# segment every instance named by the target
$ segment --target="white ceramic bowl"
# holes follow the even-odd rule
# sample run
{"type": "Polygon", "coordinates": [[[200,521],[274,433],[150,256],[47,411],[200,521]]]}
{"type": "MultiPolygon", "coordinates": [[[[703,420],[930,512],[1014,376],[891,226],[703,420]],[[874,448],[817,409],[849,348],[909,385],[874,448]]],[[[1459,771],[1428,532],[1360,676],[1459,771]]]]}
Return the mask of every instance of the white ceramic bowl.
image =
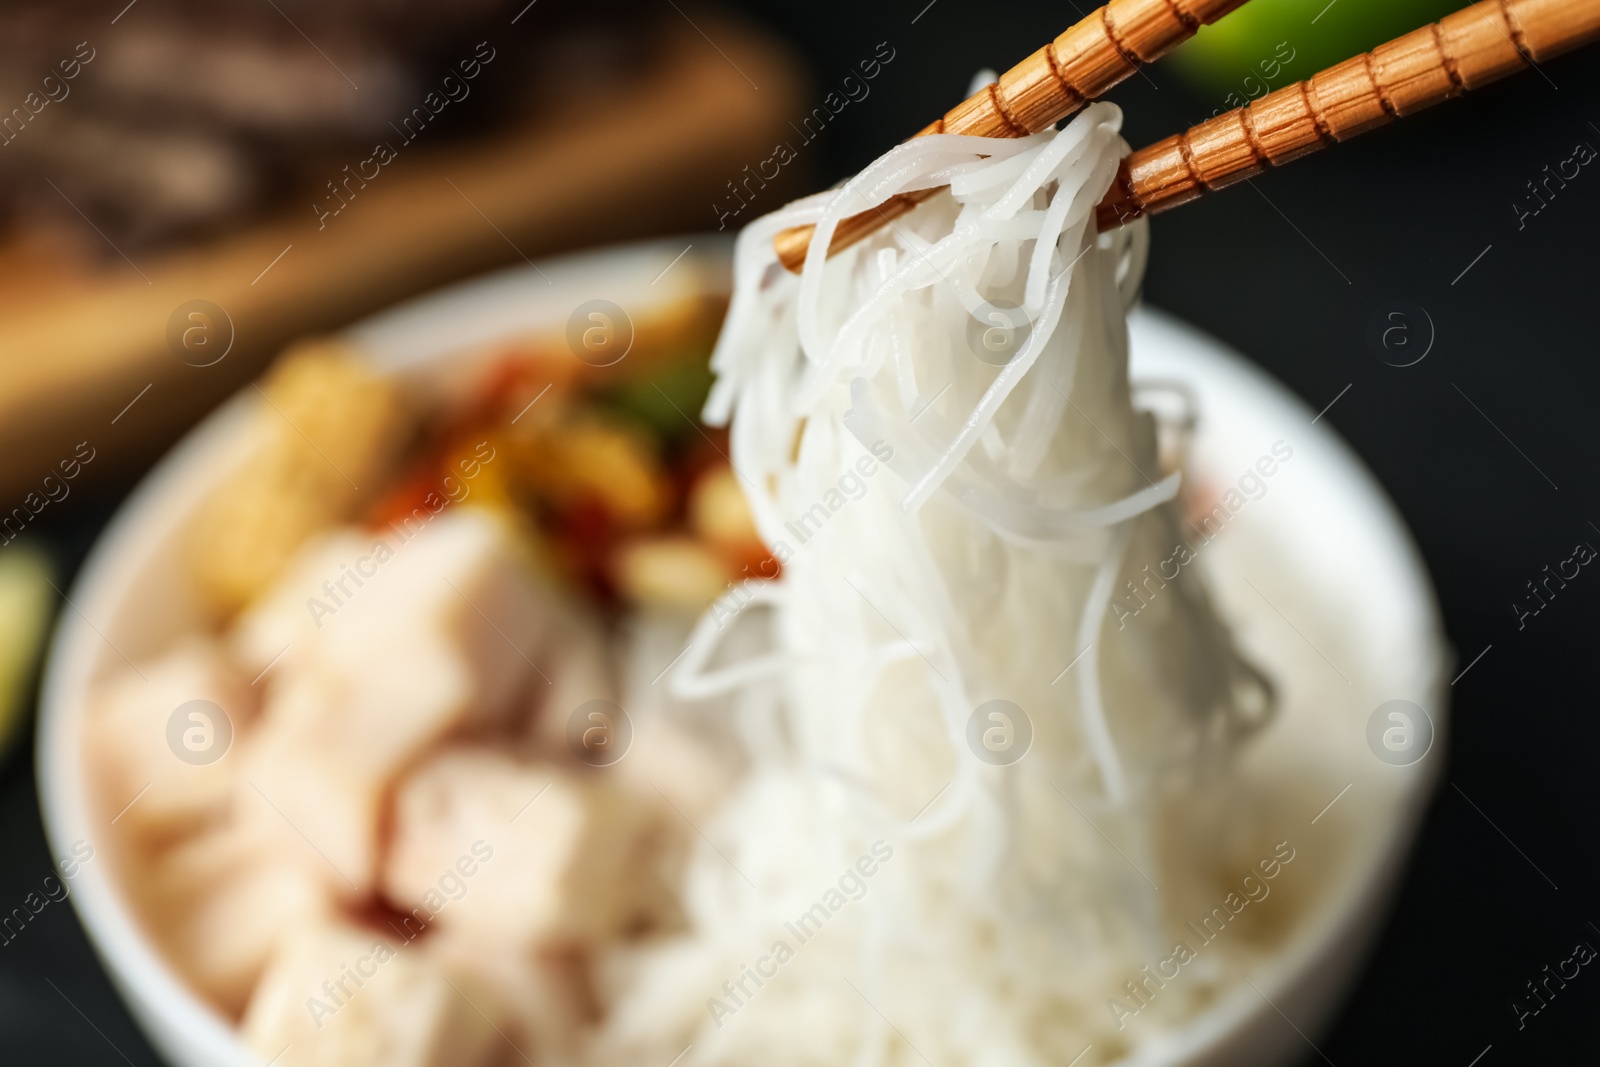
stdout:
{"type": "MultiPolygon", "coordinates": [[[[1206,552],[1215,594],[1247,649],[1264,663],[1297,662],[1282,717],[1250,757],[1261,768],[1292,765],[1314,751],[1327,800],[1347,781],[1349,790],[1301,834],[1306,848],[1325,851],[1318,905],[1289,938],[1285,948],[1181,1030],[1139,1045],[1129,1064],[1166,1067],[1280,1063],[1305,1049],[1294,1027],[1313,1036],[1336,1008],[1374,932],[1442,759],[1442,746],[1413,767],[1396,768],[1377,761],[1364,742],[1365,716],[1384,699],[1405,698],[1426,706],[1442,731],[1447,654],[1425,571],[1397,514],[1351,451],[1297,399],[1216,342],[1158,313],[1141,309],[1132,321],[1134,376],[1182,380],[1197,393],[1202,417],[1194,451],[1198,470],[1220,482],[1232,481],[1275,441],[1289,441],[1294,455],[1206,552]]],[[[179,532],[209,490],[228,474],[250,401],[242,394],[205,420],[151,472],[105,531],[78,578],[58,630],[44,684],[37,754],[42,810],[53,851],[66,856],[76,841],[103,842],[117,831],[87,798],[81,741],[87,689],[107,672],[154,653],[200,618],[186,581],[179,532]]],[[[461,380],[460,353],[502,337],[560,329],[575,306],[596,296],[636,310],[697,290],[726,292],[730,245],[698,236],[689,254],[674,263],[689,238],[589,252],[495,274],[406,303],[352,328],[350,334],[397,373],[426,376],[442,390],[461,380]]],[[[155,1047],[177,1067],[241,1067],[259,1063],[221,1018],[188,990],[135,921],[108,857],[85,864],[72,881],[72,901],[115,985],[155,1047]]]]}

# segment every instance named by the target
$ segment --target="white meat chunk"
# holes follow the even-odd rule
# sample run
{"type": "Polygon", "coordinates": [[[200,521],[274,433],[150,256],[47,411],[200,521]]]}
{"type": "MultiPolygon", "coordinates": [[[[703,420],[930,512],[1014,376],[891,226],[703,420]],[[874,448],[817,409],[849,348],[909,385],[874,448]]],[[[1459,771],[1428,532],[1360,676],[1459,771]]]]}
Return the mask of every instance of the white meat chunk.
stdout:
{"type": "Polygon", "coordinates": [[[246,1042],[264,1061],[276,1057],[283,1067],[471,1067],[497,1062],[503,1042],[486,1013],[494,1004],[467,976],[454,976],[423,945],[380,936],[340,921],[302,926],[286,938],[272,958],[248,1006],[241,1027],[246,1042]]]}
{"type": "Polygon", "coordinates": [[[328,916],[332,902],[321,880],[300,865],[281,863],[259,851],[257,843],[233,825],[224,825],[162,852],[136,857],[129,891],[146,926],[166,956],[195,990],[232,1018],[239,1017],[272,950],[289,929],[328,916]]]}
{"type": "Polygon", "coordinates": [[[555,624],[565,622],[557,593],[535,573],[506,523],[483,509],[455,506],[419,528],[391,526],[374,534],[342,528],[311,541],[293,561],[282,581],[238,619],[232,637],[235,653],[247,669],[259,671],[274,663],[269,679],[313,666],[367,680],[373,673],[361,666],[407,635],[426,634],[470,668],[470,691],[459,695],[482,718],[493,721],[504,714],[531,675],[544,685],[538,664],[555,624]]]}
{"type": "Polygon", "coordinates": [[[273,671],[311,655],[314,638],[330,619],[317,608],[319,602],[337,610],[332,598],[339,595],[332,581],[345,576],[347,589],[356,589],[344,571],[372,552],[380,538],[364,534],[355,528],[343,527],[321,532],[306,543],[291,560],[282,577],[239,615],[229,636],[235,656],[245,669],[258,673],[272,666],[273,671]],[[332,594],[322,588],[324,581],[329,584],[332,594]]]}
{"type": "Polygon", "coordinates": [[[710,818],[733,789],[735,773],[718,754],[662,712],[648,713],[632,716],[633,736],[628,754],[615,767],[621,782],[657,804],[665,800],[682,813],[678,824],[692,836],[693,830],[686,822],[698,824],[710,818]]]}
{"type": "Polygon", "coordinates": [[[174,839],[225,813],[239,756],[232,748],[256,714],[257,695],[213,640],[196,636],[185,638],[161,657],[116,675],[92,692],[85,721],[86,757],[103,806],[121,830],[145,844],[174,839]],[[206,702],[211,708],[198,705],[186,712],[179,709],[195,701],[206,702]],[[226,721],[216,720],[213,709],[221,709],[226,721]]]}
{"type": "Polygon", "coordinates": [[[592,940],[615,935],[646,917],[657,887],[637,877],[637,859],[650,850],[653,815],[639,798],[601,773],[579,774],[528,764],[489,750],[460,749],[442,753],[421,766],[400,786],[395,803],[395,831],[384,875],[384,892],[396,908],[492,946],[520,946],[592,940]],[[461,857],[471,854],[480,862],[461,866],[461,857]]]}
{"type": "MultiPolygon", "coordinates": [[[[349,591],[332,614],[323,614],[293,637],[304,649],[274,666],[260,727],[245,754],[239,808],[304,862],[327,876],[334,891],[352,899],[367,895],[376,885],[380,810],[396,775],[452,732],[498,726],[529,705],[528,691],[547,687],[535,663],[552,644],[551,622],[562,610],[554,597],[542,592],[508,528],[485,512],[464,508],[442,516],[382,560],[355,561],[353,570],[377,571],[358,588],[348,581],[335,589],[349,591]]],[[[313,612],[302,603],[299,611],[310,621],[313,612]]]]}
{"type": "Polygon", "coordinates": [[[571,749],[567,737],[569,722],[579,708],[595,700],[616,701],[617,693],[605,634],[596,622],[586,620],[576,622],[561,635],[550,656],[551,665],[543,668],[552,684],[533,688],[533,709],[525,735],[537,748],[541,757],[576,769],[583,766],[571,749]]]}
{"type": "Polygon", "coordinates": [[[588,1031],[600,1022],[600,1013],[590,978],[590,955],[580,950],[562,949],[540,951],[510,948],[442,929],[423,944],[445,962],[450,973],[469,977],[490,999],[481,1006],[497,1023],[516,1051],[506,1057],[507,1065],[530,1061],[537,1064],[579,1062],[581,1046],[588,1031]]]}

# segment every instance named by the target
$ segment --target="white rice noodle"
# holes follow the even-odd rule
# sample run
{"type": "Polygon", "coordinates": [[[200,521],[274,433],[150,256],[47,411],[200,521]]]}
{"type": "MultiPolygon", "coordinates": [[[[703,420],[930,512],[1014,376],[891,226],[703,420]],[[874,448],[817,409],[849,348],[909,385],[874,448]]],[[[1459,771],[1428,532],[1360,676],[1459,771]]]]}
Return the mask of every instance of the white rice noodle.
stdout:
{"type": "Polygon", "coordinates": [[[1141,963],[1165,953],[1153,820],[1160,793],[1224,757],[1263,716],[1240,694],[1259,680],[1239,658],[1191,568],[1155,596],[1126,631],[1107,625],[1109,599],[1179,539],[1173,506],[1180,475],[1158,470],[1153,423],[1130,403],[1125,316],[1139,289],[1149,240],[1143,223],[1097,235],[1093,213],[1126,150],[1116,107],[1093,103],[1061,131],[1007,141],[931,135],[893,149],[838,190],[807,199],[749,225],[737,241],[733,303],[712,361],[717,378],[704,417],[730,427],[731,452],[761,534],[785,565],[773,583],[748,583],[702,619],[667,683],[677,699],[729,707],[729,730],[748,740],[749,768],[738,791],[704,825],[682,887],[689,932],[627,964],[597,1048],[612,1062],[666,1062],[683,1051],[682,1067],[745,1063],[842,1064],[1040,1065],[1066,1063],[1088,1043],[1119,1044],[1103,1003],[1141,963]],[[1032,730],[1025,757],[997,766],[968,741],[977,708],[1009,700],[1032,730]],[[827,928],[799,944],[789,926],[881,840],[893,849],[858,899],[831,910],[827,928]],[[905,190],[951,187],[848,251],[823,256],[840,221],[905,190]],[[1027,337],[999,367],[968,343],[994,307],[1020,309],[1027,337]],[[796,956],[750,996],[723,987],[781,938],[796,956]],[[799,222],[818,227],[800,277],[776,264],[772,236],[799,222]]]}

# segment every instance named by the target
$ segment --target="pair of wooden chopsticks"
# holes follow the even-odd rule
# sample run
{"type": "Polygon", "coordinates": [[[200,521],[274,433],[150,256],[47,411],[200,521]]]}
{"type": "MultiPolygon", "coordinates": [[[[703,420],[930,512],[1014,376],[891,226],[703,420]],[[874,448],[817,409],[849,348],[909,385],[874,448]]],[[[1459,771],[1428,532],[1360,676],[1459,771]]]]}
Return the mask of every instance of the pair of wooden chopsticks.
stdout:
{"type": "MultiPolygon", "coordinates": [[[[1129,155],[1096,213],[1102,232],[1144,215],[1157,213],[1459,94],[1600,38],[1600,0],[1483,0],[1463,10],[1324,71],[1129,155]]],[[[920,132],[1015,138],[1048,128],[1195,34],[1196,30],[1242,5],[1246,0],[1112,0],[920,132]]],[[[827,253],[850,246],[937,193],[937,189],[897,195],[875,209],[841,221],[827,253]]],[[[815,230],[809,225],[782,230],[773,241],[780,261],[793,272],[802,268],[815,230]]]]}

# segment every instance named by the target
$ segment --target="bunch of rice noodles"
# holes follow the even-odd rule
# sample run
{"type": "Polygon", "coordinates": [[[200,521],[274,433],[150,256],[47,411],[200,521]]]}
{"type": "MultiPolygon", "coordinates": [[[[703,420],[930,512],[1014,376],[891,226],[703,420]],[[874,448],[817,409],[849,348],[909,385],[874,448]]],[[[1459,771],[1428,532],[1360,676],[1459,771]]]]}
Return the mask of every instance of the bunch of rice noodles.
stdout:
{"type": "Polygon", "coordinates": [[[668,1057],[691,1045],[681,1064],[1064,1064],[1111,1026],[1104,1002],[1142,962],[1166,955],[1159,878],[1152,823],[1162,796],[1193,789],[1270,713],[1266,685],[1238,656],[1190,566],[1174,581],[1152,576],[1182,538],[1174,504],[1180,475],[1159,469],[1153,420],[1130,402],[1125,316],[1140,286],[1148,237],[1142,223],[1097,235],[1093,214],[1126,151],[1115,106],[1090,105],[1064,129],[1013,140],[927,135],[892,150],[844,186],[752,223],[738,240],[734,299],[712,363],[718,376],[705,416],[731,425],[732,457],[764,537],[785,563],[777,581],[743,583],[702,618],[670,685],[681,700],[720,700],[749,760],[741,788],[707,825],[683,887],[692,933],[618,965],[605,1047],[668,1057]],[[977,756],[968,719],[994,699],[1020,707],[1032,740],[1021,759],[1003,766],[977,756]],[[839,221],[903,191],[943,186],[949,190],[832,260],[822,256],[839,221]],[[773,234],[801,222],[818,227],[801,276],[775,263],[773,234]],[[1107,601],[1131,582],[1148,605],[1119,629],[1107,601]],[[994,358],[985,329],[1022,322],[1011,358],[994,358]],[[870,878],[843,878],[880,839],[893,853],[870,878]],[[824,903],[822,930],[794,922],[824,903]]]}

